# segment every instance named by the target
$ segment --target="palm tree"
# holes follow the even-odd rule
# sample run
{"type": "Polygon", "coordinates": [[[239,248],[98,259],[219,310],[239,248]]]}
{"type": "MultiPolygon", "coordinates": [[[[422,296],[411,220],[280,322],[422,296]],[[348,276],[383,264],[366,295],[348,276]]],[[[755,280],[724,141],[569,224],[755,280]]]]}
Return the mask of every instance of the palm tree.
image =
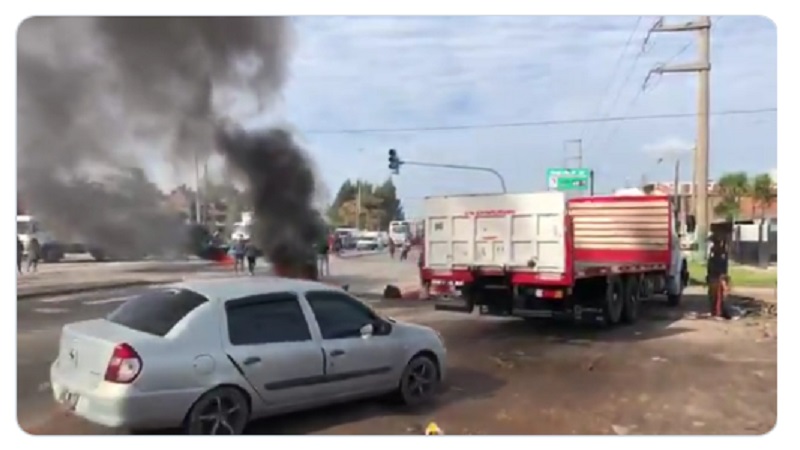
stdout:
{"type": "Polygon", "coordinates": [[[736,172],[723,175],[719,180],[717,184],[721,199],[714,209],[715,214],[724,217],[729,221],[735,220],[739,216],[741,198],[747,195],[751,190],[751,186],[746,172],[736,172]]]}
{"type": "Polygon", "coordinates": [[[771,176],[765,172],[764,174],[760,174],[755,177],[752,184],[752,194],[754,202],[760,206],[761,212],[761,218],[764,219],[766,215],[766,211],[773,205],[777,197],[775,190],[773,188],[773,182],[771,176]]]}

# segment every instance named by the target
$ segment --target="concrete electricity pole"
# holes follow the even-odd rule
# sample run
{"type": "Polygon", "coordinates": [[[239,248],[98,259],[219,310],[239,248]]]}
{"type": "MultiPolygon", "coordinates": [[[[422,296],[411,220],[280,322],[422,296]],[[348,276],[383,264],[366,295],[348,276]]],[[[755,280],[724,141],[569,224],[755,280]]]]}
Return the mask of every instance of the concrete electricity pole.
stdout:
{"type": "Polygon", "coordinates": [[[694,21],[679,25],[665,25],[660,19],[650,31],[655,32],[676,32],[697,31],[699,39],[699,59],[692,63],[661,66],[652,69],[651,73],[661,74],[668,73],[697,73],[699,77],[698,108],[698,135],[694,161],[695,209],[697,242],[699,255],[704,258],[706,254],[706,244],[709,227],[708,201],[709,155],[709,132],[710,125],[709,114],[710,96],[709,77],[711,68],[710,53],[710,35],[711,21],[709,16],[704,16],[694,21]]]}

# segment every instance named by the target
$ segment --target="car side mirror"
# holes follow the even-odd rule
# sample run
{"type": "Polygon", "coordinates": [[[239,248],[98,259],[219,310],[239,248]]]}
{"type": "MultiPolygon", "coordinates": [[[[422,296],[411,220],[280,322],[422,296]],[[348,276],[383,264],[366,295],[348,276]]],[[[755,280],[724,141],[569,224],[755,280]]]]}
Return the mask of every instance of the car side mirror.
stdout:
{"type": "Polygon", "coordinates": [[[373,324],[367,324],[360,328],[360,334],[363,339],[366,339],[372,336],[374,332],[374,328],[373,324]]]}
{"type": "Polygon", "coordinates": [[[392,327],[391,323],[384,320],[378,319],[374,322],[373,329],[374,330],[373,334],[381,336],[387,335],[391,333],[392,327]]]}

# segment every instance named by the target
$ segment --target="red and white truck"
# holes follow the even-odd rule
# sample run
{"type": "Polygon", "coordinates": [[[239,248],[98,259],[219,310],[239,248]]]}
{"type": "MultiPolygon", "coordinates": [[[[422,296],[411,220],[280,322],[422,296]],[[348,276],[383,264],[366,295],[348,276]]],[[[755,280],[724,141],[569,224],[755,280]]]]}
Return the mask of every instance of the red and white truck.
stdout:
{"type": "Polygon", "coordinates": [[[577,320],[601,320],[610,325],[637,320],[639,302],[663,293],[669,305],[678,306],[688,278],[687,268],[674,227],[675,217],[672,199],[668,196],[634,195],[598,196],[568,199],[560,192],[445,196],[425,198],[425,243],[421,277],[428,295],[436,301],[436,309],[471,313],[477,306],[481,314],[513,316],[529,318],[567,317],[577,320]]]}

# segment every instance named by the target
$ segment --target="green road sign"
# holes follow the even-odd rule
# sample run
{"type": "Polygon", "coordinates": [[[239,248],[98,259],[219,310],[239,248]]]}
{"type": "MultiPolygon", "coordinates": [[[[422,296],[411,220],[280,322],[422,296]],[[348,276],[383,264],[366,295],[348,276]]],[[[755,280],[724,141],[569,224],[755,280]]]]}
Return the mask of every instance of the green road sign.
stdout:
{"type": "Polygon", "coordinates": [[[592,171],[589,169],[578,169],[556,168],[547,170],[548,188],[552,190],[565,191],[580,191],[589,190],[591,183],[592,171]]]}

